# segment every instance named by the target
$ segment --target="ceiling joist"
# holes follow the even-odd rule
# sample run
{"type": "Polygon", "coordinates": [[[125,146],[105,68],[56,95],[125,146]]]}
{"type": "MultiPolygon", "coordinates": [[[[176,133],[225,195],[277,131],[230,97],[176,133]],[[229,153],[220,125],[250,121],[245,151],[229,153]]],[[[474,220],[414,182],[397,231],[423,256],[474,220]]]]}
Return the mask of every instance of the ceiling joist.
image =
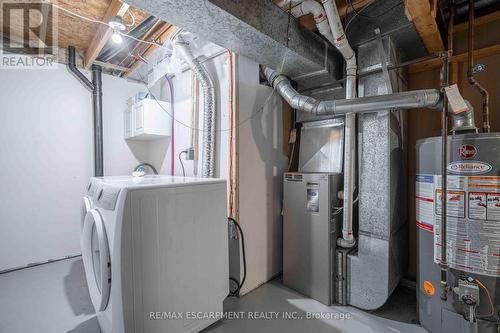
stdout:
{"type": "Polygon", "coordinates": [[[436,11],[436,5],[437,1],[433,0],[405,0],[405,12],[408,19],[414,23],[415,27],[421,38],[428,52],[432,53],[444,50],[444,45],[435,19],[436,11]]]}
{"type": "MultiPolygon", "coordinates": [[[[499,20],[500,20],[500,11],[496,11],[494,12],[474,19],[474,27],[479,26],[492,22],[499,20]]],[[[465,23],[461,23],[454,26],[454,33],[463,32],[463,31],[467,31],[468,27],[468,22],[463,22],[465,23]]]]}
{"type": "MultiPolygon", "coordinates": [[[[159,34],[155,41],[157,44],[162,45],[168,40],[170,39],[179,31],[178,27],[169,24],[166,30],[159,34]]],[[[152,54],[158,47],[157,45],[150,44],[146,49],[141,55],[144,58],[146,58],[152,54]]],[[[134,72],[142,63],[136,60],[130,68],[129,71],[124,73],[122,77],[126,78],[134,72]]]]}
{"type": "MultiPolygon", "coordinates": [[[[98,56],[101,51],[113,33],[112,29],[108,26],[101,24],[99,24],[94,35],[90,44],[85,53],[84,64],[84,69],[89,69],[98,56]]],[[[119,0],[111,0],[111,1],[102,20],[103,22],[108,23],[113,17],[119,15],[117,14],[121,12],[125,12],[122,7],[129,5],[124,4],[119,0]]]]}
{"type": "MultiPolygon", "coordinates": [[[[442,60],[438,58],[415,64],[409,66],[409,73],[411,74],[431,70],[440,67],[442,63],[442,60]]],[[[479,49],[473,51],[474,58],[478,59],[494,55],[500,54],[500,44],[491,46],[479,49]]],[[[468,52],[464,52],[464,53],[453,55],[450,59],[451,62],[456,62],[458,63],[467,61],[468,52]]]]}

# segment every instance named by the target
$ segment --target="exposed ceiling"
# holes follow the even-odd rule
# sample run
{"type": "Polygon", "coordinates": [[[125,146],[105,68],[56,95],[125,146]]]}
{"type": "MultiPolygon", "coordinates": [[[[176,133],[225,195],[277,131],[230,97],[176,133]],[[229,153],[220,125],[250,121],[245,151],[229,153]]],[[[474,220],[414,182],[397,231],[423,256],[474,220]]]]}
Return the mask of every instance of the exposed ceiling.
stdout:
{"type": "MultiPolygon", "coordinates": [[[[75,46],[78,51],[85,51],[89,45],[97,29],[97,24],[73,16],[61,10],[57,10],[57,15],[58,37],[56,45],[61,48],[65,48],[69,45],[75,46]]],[[[56,4],[77,14],[96,20],[102,20],[106,11],[110,5],[111,0],[58,0],[56,4]]],[[[10,31],[14,32],[14,36],[18,37],[22,37],[22,31],[23,21],[19,14],[23,12],[13,12],[10,24],[10,31]]],[[[134,17],[137,25],[150,15],[139,9],[130,7],[129,11],[134,17]]],[[[123,18],[126,24],[132,24],[132,18],[128,13],[123,18]]],[[[6,31],[6,21],[4,21],[3,31],[6,31]]]]}
{"type": "MultiPolygon", "coordinates": [[[[150,14],[142,10],[126,5],[117,0],[58,0],[55,4],[68,11],[55,8],[56,17],[45,21],[50,25],[56,22],[57,34],[56,41],[51,34],[47,34],[48,40],[52,46],[56,46],[60,53],[65,54],[64,50],[69,46],[74,46],[79,54],[84,55],[84,66],[88,68],[96,60],[103,49],[110,50],[113,46],[108,41],[111,35],[111,29],[105,25],[87,20],[82,17],[97,21],[107,22],[121,10],[123,12],[122,18],[127,28],[126,33],[130,34],[134,30],[141,33],[134,37],[151,41],[158,40],[167,30],[176,28],[165,22],[155,19],[155,24],[147,26],[147,30],[141,29],[142,23],[150,18],[150,14]],[[121,9],[129,7],[126,12],[121,9]]],[[[23,11],[13,11],[10,17],[10,22],[3,21],[2,31],[4,34],[3,38],[15,41],[23,40],[23,11]],[[4,32],[9,32],[8,37],[4,32]]],[[[119,52],[105,61],[109,69],[120,72],[128,72],[128,68],[133,69],[139,58],[135,58],[127,52],[119,52]]],[[[130,40],[126,40],[128,48],[135,54],[140,54],[151,48],[153,45],[130,40]]],[[[51,17],[42,11],[41,13],[33,12],[31,19],[43,21],[42,16],[51,17]]],[[[64,56],[58,55],[60,60],[64,62],[64,56]]]]}
{"type": "MultiPolygon", "coordinates": [[[[444,51],[444,24],[449,14],[449,1],[427,0],[336,0],[340,15],[348,26],[347,35],[354,46],[374,38],[374,30],[379,26],[383,33],[388,34],[399,40],[400,47],[408,53],[408,58],[415,58],[430,52],[444,51]]],[[[108,42],[112,32],[107,26],[80,18],[61,10],[57,10],[57,41],[53,42],[61,50],[72,44],[85,58],[84,65],[87,69],[96,60],[106,64],[115,74],[126,76],[142,63],[141,57],[146,57],[154,51],[157,46],[130,40],[120,49],[108,42]]],[[[150,14],[138,8],[130,7],[123,15],[124,22],[128,25],[127,32],[137,38],[162,43],[174,35],[178,30],[175,26],[150,16],[150,14]]],[[[118,0],[57,0],[56,4],[71,12],[93,20],[107,22],[123,8],[124,4],[118,0]]],[[[500,13],[500,0],[475,0],[476,17],[489,17],[500,13]]],[[[18,38],[22,36],[22,18],[13,15],[9,25],[11,37],[18,38]]],[[[466,19],[468,7],[468,0],[456,0],[458,23],[466,19]]],[[[298,19],[301,25],[315,32],[317,30],[312,15],[307,15],[298,19]]],[[[285,0],[271,0],[277,4],[285,0]]],[[[3,32],[7,28],[4,21],[3,32]]]]}

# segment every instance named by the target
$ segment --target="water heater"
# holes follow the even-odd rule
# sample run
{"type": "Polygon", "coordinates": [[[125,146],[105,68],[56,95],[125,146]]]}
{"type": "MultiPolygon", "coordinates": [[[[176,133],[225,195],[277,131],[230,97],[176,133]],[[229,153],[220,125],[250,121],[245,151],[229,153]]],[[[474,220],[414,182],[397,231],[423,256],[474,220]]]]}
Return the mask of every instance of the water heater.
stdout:
{"type": "Polygon", "coordinates": [[[417,142],[416,151],[417,156],[416,175],[416,217],[418,244],[418,306],[421,325],[432,333],[453,333],[458,332],[499,333],[500,327],[500,133],[488,133],[482,134],[470,133],[448,136],[447,193],[443,193],[441,183],[441,137],[426,138],[417,142]],[[447,280],[449,287],[446,300],[442,299],[440,293],[440,263],[442,246],[446,246],[447,260],[449,266],[447,280]],[[447,234],[445,245],[441,236],[441,198],[445,194],[447,211],[446,218],[447,234]]]}

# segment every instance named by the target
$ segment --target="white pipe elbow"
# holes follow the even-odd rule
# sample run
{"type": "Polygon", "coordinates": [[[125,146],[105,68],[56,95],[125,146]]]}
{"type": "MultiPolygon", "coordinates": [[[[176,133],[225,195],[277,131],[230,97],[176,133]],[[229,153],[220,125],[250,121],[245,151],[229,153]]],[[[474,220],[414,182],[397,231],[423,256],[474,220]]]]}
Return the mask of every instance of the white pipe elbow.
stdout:
{"type": "Polygon", "coordinates": [[[305,14],[313,14],[314,18],[316,22],[325,20],[326,19],[326,15],[323,6],[317,2],[312,0],[307,0],[298,5],[302,8],[302,12],[305,14]]]}

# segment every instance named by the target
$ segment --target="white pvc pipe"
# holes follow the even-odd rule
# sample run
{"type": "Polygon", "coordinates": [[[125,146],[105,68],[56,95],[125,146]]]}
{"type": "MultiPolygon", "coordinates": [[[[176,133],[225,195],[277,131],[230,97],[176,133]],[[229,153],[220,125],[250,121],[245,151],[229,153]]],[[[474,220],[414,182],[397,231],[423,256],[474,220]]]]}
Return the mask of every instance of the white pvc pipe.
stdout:
{"type": "MultiPolygon", "coordinates": [[[[321,4],[313,0],[306,0],[297,4],[291,8],[291,13],[294,17],[298,18],[310,14],[312,14],[319,32],[331,43],[334,44],[335,40],[331,31],[325,11],[321,4]]],[[[283,5],[277,4],[284,9],[288,11],[289,1],[282,1],[283,5]]],[[[291,3],[294,4],[294,2],[291,3]]]]}
{"type": "Polygon", "coordinates": [[[307,0],[292,8],[291,12],[294,17],[300,17],[304,16],[308,14],[312,14],[319,32],[329,40],[333,45],[334,40],[325,12],[322,5],[317,2],[313,0],[307,0]]]}
{"type": "MultiPolygon", "coordinates": [[[[356,117],[354,113],[348,113],[345,117],[345,135],[344,158],[344,180],[343,219],[342,238],[339,238],[337,242],[340,247],[353,247],[355,244],[355,239],[353,235],[353,206],[354,200],[353,196],[354,192],[356,153],[356,117]]],[[[356,84],[357,64],[355,54],[346,37],[336,5],[332,0],[321,0],[334,38],[334,45],[344,58],[346,62],[346,99],[351,99],[356,98],[356,84]]]]}

